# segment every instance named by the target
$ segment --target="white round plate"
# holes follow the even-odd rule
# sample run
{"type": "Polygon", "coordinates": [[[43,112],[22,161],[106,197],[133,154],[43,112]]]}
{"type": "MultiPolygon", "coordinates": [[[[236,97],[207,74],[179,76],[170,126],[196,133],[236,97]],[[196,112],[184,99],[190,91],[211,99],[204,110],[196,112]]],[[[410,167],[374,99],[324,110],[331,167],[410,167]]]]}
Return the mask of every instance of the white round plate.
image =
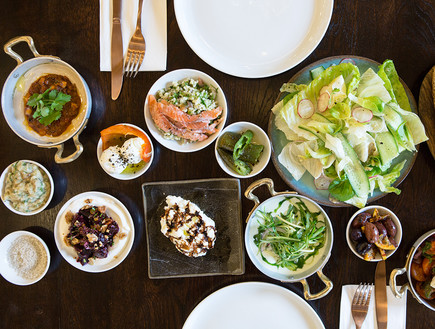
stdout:
{"type": "Polygon", "coordinates": [[[102,148],[102,139],[100,138],[97,145],[97,158],[102,169],[110,176],[117,179],[122,180],[129,180],[134,179],[140,176],[146,172],[148,170],[152,163],[154,156],[154,148],[151,140],[148,135],[144,130],[139,127],[132,124],[125,123],[121,123],[118,125],[125,125],[130,126],[139,130],[145,134],[151,146],[151,157],[148,163],[146,163],[144,167],[134,173],[123,174],[123,173],[118,174],[109,172],[104,168],[99,160],[103,151],[102,148]]]}
{"type": "Polygon", "coordinates": [[[269,162],[271,155],[271,150],[270,141],[266,133],[258,126],[252,123],[248,122],[236,122],[226,127],[222,132],[217,140],[215,144],[215,156],[220,167],[228,174],[234,177],[239,178],[249,178],[255,176],[263,171],[269,162]],[[248,131],[246,130],[251,130],[254,135],[252,141],[257,144],[263,145],[264,147],[263,151],[259,159],[259,162],[254,165],[251,173],[245,176],[238,174],[229,167],[227,165],[222,158],[218,152],[218,147],[219,139],[227,132],[242,133],[248,131]]]}
{"type": "Polygon", "coordinates": [[[317,314],[306,301],[291,291],[280,286],[268,283],[258,282],[244,282],[225,287],[213,293],[198,304],[189,316],[184,324],[183,329],[202,329],[241,328],[260,329],[269,328],[280,329],[289,328],[308,329],[325,328],[321,320],[317,314]]]}
{"type": "Polygon", "coordinates": [[[50,253],[48,248],[44,241],[40,237],[33,233],[26,231],[16,231],[9,234],[2,239],[0,243],[0,274],[8,281],[14,284],[23,286],[32,284],[37,282],[43,278],[47,272],[49,268],[50,264],[50,253]],[[9,248],[15,240],[22,236],[26,236],[26,235],[37,239],[39,243],[41,243],[44,248],[46,252],[47,259],[47,263],[46,267],[41,275],[37,278],[33,280],[26,279],[19,276],[15,270],[10,266],[7,255],[9,248]]]}
{"type": "Polygon", "coordinates": [[[200,71],[191,69],[180,69],[178,70],[172,71],[164,75],[157,80],[150,89],[146,98],[144,108],[145,121],[148,128],[153,137],[163,146],[173,151],[186,153],[198,151],[210,145],[217,137],[224,127],[227,117],[227,104],[225,96],[222,89],[216,81],[208,75],[200,71]],[[165,139],[155,124],[150,114],[148,102],[148,95],[155,95],[158,91],[167,87],[171,83],[175,81],[180,81],[186,78],[199,78],[206,84],[211,85],[217,88],[217,103],[223,110],[222,114],[223,118],[222,122],[218,126],[218,131],[203,141],[188,143],[180,143],[179,141],[173,140],[165,139]]]}
{"type": "Polygon", "coordinates": [[[134,239],[134,224],[131,215],[125,206],[116,198],[106,193],[91,191],[77,195],[66,202],[59,212],[56,218],[54,229],[55,242],[59,251],[66,261],[76,268],[86,272],[103,272],[112,269],[121,263],[128,255],[132,247],[134,239]],[[64,240],[69,231],[69,227],[64,216],[70,211],[74,214],[78,212],[81,208],[87,204],[95,206],[106,206],[106,213],[118,223],[120,229],[118,234],[123,233],[127,234],[124,238],[115,240],[114,245],[109,248],[108,257],[102,259],[96,258],[93,264],[82,265],[76,260],[77,254],[74,248],[66,244],[64,240]]]}
{"type": "Polygon", "coordinates": [[[333,9],[333,0],[265,0],[261,1],[243,0],[174,0],[174,6],[178,25],[185,39],[194,52],[202,59],[214,68],[231,75],[247,78],[258,78],[272,76],[283,72],[295,66],[308,57],[321,41],[329,25],[333,9]]]}
{"type": "Polygon", "coordinates": [[[0,189],[1,199],[7,208],[13,212],[20,215],[27,216],[34,215],[41,212],[48,206],[51,201],[54,194],[54,182],[52,177],[49,171],[43,166],[39,163],[31,160],[18,160],[9,165],[2,173],[0,177],[0,189]],[[10,201],[4,200],[3,195],[4,194],[5,182],[6,177],[10,170],[12,165],[19,161],[22,161],[31,163],[39,167],[47,176],[49,180],[50,184],[50,194],[46,202],[39,208],[29,212],[23,212],[19,211],[12,207],[10,201]]]}

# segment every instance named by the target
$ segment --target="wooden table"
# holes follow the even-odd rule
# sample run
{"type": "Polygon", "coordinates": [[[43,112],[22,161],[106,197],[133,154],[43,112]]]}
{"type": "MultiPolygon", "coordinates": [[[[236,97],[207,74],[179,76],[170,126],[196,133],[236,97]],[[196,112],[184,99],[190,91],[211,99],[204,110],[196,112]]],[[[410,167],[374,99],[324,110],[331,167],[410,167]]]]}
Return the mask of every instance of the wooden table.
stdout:
{"type": "MultiPolygon", "coordinates": [[[[146,174],[132,181],[120,181],[109,177],[99,166],[96,155],[96,146],[101,129],[117,123],[126,122],[138,125],[146,130],[143,113],[144,99],[150,87],[164,72],[139,73],[135,79],[126,79],[119,99],[113,102],[110,97],[110,73],[99,71],[99,1],[48,0],[44,1],[3,1],[0,13],[0,45],[19,35],[32,35],[39,53],[56,55],[72,65],[86,80],[92,93],[93,105],[89,123],[81,138],[86,151],[71,164],[58,165],[53,162],[54,150],[40,149],[22,140],[13,133],[1,115],[0,122],[0,170],[18,159],[31,159],[46,165],[56,181],[55,197],[49,209],[37,215],[26,217],[16,215],[0,204],[0,239],[11,232],[24,229],[37,233],[48,243],[53,258],[49,273],[37,284],[21,288],[0,278],[0,328],[82,328],[87,327],[116,328],[180,328],[194,307],[209,294],[233,283],[249,281],[273,282],[302,295],[301,284],[281,284],[261,274],[246,257],[245,275],[153,280],[147,276],[147,254],[141,186],[145,182],[228,177],[216,163],[212,146],[195,153],[185,154],[169,151],[155,142],[156,154],[152,167],[146,174]],[[92,190],[110,193],[123,200],[139,225],[133,250],[121,265],[108,272],[92,274],[77,270],[62,259],[54,244],[53,227],[57,213],[65,202],[74,195],[92,190]]],[[[267,129],[269,113],[282,83],[287,81],[303,67],[325,57],[336,55],[359,55],[381,62],[387,58],[393,59],[399,73],[417,99],[423,77],[435,63],[435,2],[428,0],[351,1],[335,0],[332,20],[324,38],[311,55],[296,67],[274,77],[259,79],[245,79],[233,77],[216,70],[205,63],[189,47],[178,29],[172,1],[168,1],[168,50],[167,71],[182,68],[195,68],[210,74],[224,88],[229,108],[227,124],[245,119],[267,129]]],[[[403,239],[399,249],[387,262],[387,272],[404,265],[407,253],[416,239],[430,229],[435,228],[435,163],[426,144],[421,144],[413,169],[400,187],[403,193],[388,195],[376,202],[393,210],[402,221],[403,239]]],[[[323,272],[333,280],[334,288],[329,296],[309,303],[319,315],[327,328],[338,328],[340,309],[341,286],[374,280],[375,264],[362,261],[353,255],[345,242],[345,228],[348,220],[357,208],[325,208],[333,223],[334,245],[331,256],[323,272]]],[[[407,324],[409,328],[435,328],[435,313],[422,306],[408,293],[407,324]]],[[[257,178],[271,177],[278,191],[289,189],[271,162],[259,177],[241,180],[242,191],[257,178]]],[[[2,52],[0,56],[0,81],[2,85],[16,63],[2,52]]],[[[243,197],[243,218],[247,215],[253,203],[243,197]]],[[[29,58],[31,54],[23,44],[16,49],[29,58]]],[[[317,280],[309,279],[316,291],[323,287],[317,280]]],[[[285,31],[281,42],[285,42],[285,31]]]]}

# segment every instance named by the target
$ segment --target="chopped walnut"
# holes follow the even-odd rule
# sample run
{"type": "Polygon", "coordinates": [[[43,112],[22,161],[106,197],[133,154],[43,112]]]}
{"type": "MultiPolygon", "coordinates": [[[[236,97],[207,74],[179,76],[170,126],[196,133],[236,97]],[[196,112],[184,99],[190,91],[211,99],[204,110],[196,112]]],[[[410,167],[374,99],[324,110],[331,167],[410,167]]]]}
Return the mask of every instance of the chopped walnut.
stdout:
{"type": "Polygon", "coordinates": [[[70,224],[72,221],[74,217],[74,213],[72,211],[68,211],[65,215],[65,219],[67,224],[70,224]]]}
{"type": "Polygon", "coordinates": [[[98,238],[95,234],[89,233],[86,235],[89,242],[92,243],[98,241],[98,238]]]}

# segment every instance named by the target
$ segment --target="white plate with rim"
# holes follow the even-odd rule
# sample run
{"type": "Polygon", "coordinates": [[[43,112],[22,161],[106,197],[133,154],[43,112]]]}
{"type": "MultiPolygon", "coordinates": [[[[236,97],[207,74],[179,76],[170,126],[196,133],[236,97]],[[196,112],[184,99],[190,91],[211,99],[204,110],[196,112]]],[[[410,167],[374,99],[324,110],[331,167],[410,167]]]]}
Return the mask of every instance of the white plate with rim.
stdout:
{"type": "Polygon", "coordinates": [[[107,271],[119,265],[128,255],[132,247],[135,235],[134,224],[132,217],[126,207],[116,198],[108,194],[95,191],[80,193],[66,202],[57,215],[54,228],[54,233],[56,245],[60,253],[66,261],[76,268],[86,272],[93,272],[95,273],[107,271]],[[69,226],[65,218],[66,214],[70,211],[75,214],[84,206],[89,204],[95,206],[106,206],[106,211],[107,215],[116,221],[119,227],[119,232],[116,234],[126,233],[125,237],[121,239],[116,239],[113,246],[109,248],[108,256],[102,259],[98,258],[94,259],[93,264],[81,265],[77,260],[77,254],[74,248],[66,244],[64,240],[69,232],[69,226]]]}
{"type": "Polygon", "coordinates": [[[329,25],[333,9],[333,0],[256,0],[175,0],[174,5],[177,22],[184,38],[192,49],[200,58],[213,67],[223,72],[237,77],[254,78],[269,77],[283,72],[295,66],[308,57],[321,41],[329,25]]]}
{"type": "Polygon", "coordinates": [[[225,96],[222,89],[214,79],[205,73],[194,69],[179,69],[167,73],[157,80],[150,89],[146,97],[144,108],[144,113],[146,124],[152,136],[163,146],[173,151],[186,153],[198,151],[210,145],[218,136],[222,130],[226,122],[227,116],[227,104],[225,96]],[[206,139],[202,141],[186,143],[181,142],[164,138],[162,133],[157,127],[154,122],[149,111],[148,98],[149,95],[155,95],[158,91],[167,87],[173,82],[180,81],[186,78],[192,78],[197,79],[199,78],[206,84],[217,88],[217,93],[216,102],[223,110],[222,114],[223,118],[217,127],[217,131],[206,139]]]}
{"type": "Polygon", "coordinates": [[[280,329],[289,328],[308,329],[325,328],[320,318],[315,311],[306,301],[291,291],[280,286],[268,283],[260,282],[243,282],[225,287],[211,294],[198,304],[191,313],[184,324],[183,329],[202,329],[206,326],[208,329],[235,328],[244,328],[257,329],[269,328],[280,329]]]}
{"type": "Polygon", "coordinates": [[[8,281],[14,284],[23,286],[32,284],[37,282],[43,278],[47,272],[49,268],[50,264],[50,253],[48,248],[45,242],[37,235],[33,233],[26,231],[15,231],[5,236],[0,242],[0,274],[8,281]],[[8,260],[8,253],[10,248],[14,241],[23,236],[28,236],[33,238],[37,240],[43,247],[45,251],[45,255],[47,262],[45,267],[43,271],[38,277],[34,279],[30,279],[26,278],[20,276],[14,268],[12,268],[8,260]]]}

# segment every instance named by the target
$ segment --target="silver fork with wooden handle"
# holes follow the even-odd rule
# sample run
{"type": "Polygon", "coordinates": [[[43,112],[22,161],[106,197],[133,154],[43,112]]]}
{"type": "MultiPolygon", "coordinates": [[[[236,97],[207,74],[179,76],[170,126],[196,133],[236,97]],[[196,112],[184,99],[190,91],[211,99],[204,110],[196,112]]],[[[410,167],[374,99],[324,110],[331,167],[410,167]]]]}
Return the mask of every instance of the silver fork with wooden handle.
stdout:
{"type": "Polygon", "coordinates": [[[124,66],[124,72],[127,77],[134,77],[136,76],[143,61],[145,53],[146,46],[144,37],[141,30],[141,19],[143,0],[139,0],[138,13],[136,28],[134,33],[129,43],[128,47],[125,61],[124,66]]]}
{"type": "Polygon", "coordinates": [[[373,284],[360,283],[354,295],[351,307],[352,316],[356,325],[356,329],[360,329],[367,315],[370,302],[370,299],[373,288],[373,284]]]}

